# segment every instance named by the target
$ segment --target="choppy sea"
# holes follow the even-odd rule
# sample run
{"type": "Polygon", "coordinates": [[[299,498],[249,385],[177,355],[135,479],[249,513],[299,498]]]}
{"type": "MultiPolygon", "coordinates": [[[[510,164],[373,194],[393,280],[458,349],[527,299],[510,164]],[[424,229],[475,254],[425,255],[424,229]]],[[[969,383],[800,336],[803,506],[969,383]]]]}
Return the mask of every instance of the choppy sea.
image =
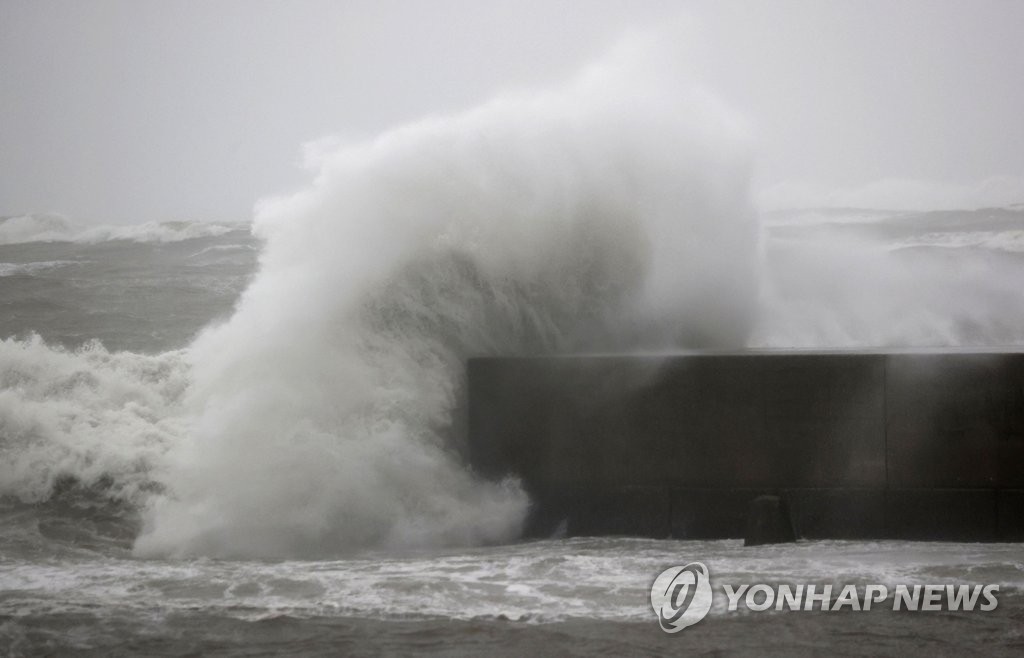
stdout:
{"type": "MultiPolygon", "coordinates": [[[[198,550],[137,551],[151,496],[167,495],[164,458],[182,430],[177,408],[190,386],[189,346],[203,327],[228,319],[258,267],[262,244],[245,225],[170,224],[72,233],[61,223],[48,232],[46,219],[21,219],[0,235],[0,415],[0,653],[7,655],[653,655],[662,653],[769,655],[1021,655],[1024,650],[1024,545],[803,540],[791,545],[745,548],[740,540],[700,541],[617,538],[558,538],[526,542],[510,540],[456,548],[393,542],[351,547],[335,555],[265,556],[198,550]],[[999,584],[999,606],[990,612],[893,612],[884,606],[865,612],[729,612],[719,597],[707,619],[675,636],[662,633],[649,603],[651,583],[664,568],[694,561],[707,563],[717,595],[724,584],[780,583],[855,584],[999,584]]],[[[886,258],[960,268],[967,280],[998,272],[1000,284],[987,292],[1020,305],[1002,285],[1024,272],[1024,208],[964,213],[879,214],[866,211],[811,211],[767,217],[764,249],[772,268],[767,294],[786,300],[751,339],[766,344],[792,330],[793,308],[822,309],[796,265],[822,252],[800,246],[853,238],[882,246],[886,258]]],[[[951,319],[950,332],[967,344],[1011,343],[1019,337],[1017,307],[1003,325],[981,312],[951,319]]],[[[828,298],[849,293],[847,280],[838,275],[828,298]]]]}

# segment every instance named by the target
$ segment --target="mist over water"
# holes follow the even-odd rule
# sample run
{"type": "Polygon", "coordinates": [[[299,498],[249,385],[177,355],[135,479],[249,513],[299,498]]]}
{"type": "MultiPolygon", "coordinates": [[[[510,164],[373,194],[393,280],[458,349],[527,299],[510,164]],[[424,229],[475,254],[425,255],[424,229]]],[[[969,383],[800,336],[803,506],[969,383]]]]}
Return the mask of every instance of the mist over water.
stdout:
{"type": "Polygon", "coordinates": [[[781,213],[764,220],[765,250],[760,279],[761,302],[757,326],[750,337],[749,346],[788,348],[918,348],[922,347],[1020,349],[1024,342],[1024,260],[1021,240],[1024,216],[1021,208],[982,209],[972,211],[907,213],[834,210],[800,223],[801,213],[781,213]]]}
{"type": "Polygon", "coordinates": [[[183,224],[78,230],[59,217],[21,217],[0,225],[0,294],[14,311],[3,325],[7,336],[35,329],[48,338],[9,338],[0,343],[0,498],[25,502],[65,499],[75,486],[127,506],[136,556],[309,557],[341,555],[367,548],[476,545],[514,540],[530,503],[516,481],[486,482],[469,472],[458,422],[464,397],[464,364],[467,356],[758,348],[993,347],[1019,349],[1024,343],[1022,208],[952,213],[837,211],[774,213],[758,220],[750,198],[751,156],[744,122],[673,67],[665,43],[634,37],[560,89],[505,95],[459,115],[425,119],[319,156],[314,181],[297,195],[262,201],[252,228],[259,245],[235,227],[183,224]],[[105,301],[109,314],[73,306],[76,290],[105,301]],[[251,253],[259,246],[257,270],[229,314],[223,312],[252,269],[251,253]],[[211,317],[221,317],[180,349],[166,350],[211,317]],[[106,343],[81,346],[83,325],[106,343]]]}

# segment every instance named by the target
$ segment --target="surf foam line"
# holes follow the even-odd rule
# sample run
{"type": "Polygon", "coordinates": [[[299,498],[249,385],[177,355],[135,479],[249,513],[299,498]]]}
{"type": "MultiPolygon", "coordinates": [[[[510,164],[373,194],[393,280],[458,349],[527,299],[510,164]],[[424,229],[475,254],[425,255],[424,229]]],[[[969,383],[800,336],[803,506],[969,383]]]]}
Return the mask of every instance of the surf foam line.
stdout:
{"type": "Polygon", "coordinates": [[[253,231],[265,241],[258,273],[229,320],[204,332],[189,349],[193,378],[185,401],[191,418],[188,437],[170,450],[164,494],[151,499],[135,549],[139,556],[322,556],[365,548],[482,544],[516,539],[530,502],[517,481],[485,482],[469,471],[462,457],[457,414],[463,395],[464,359],[472,354],[519,355],[643,346],[738,346],[743,344],[755,313],[757,230],[749,192],[749,157],[742,123],[712,98],[682,79],[661,47],[635,37],[560,90],[504,96],[459,115],[424,119],[322,157],[314,183],[294,196],[265,201],[258,206],[253,231]]]}
{"type": "Polygon", "coordinates": [[[27,244],[37,242],[65,242],[83,244],[95,244],[111,241],[121,241],[161,243],[169,243],[223,235],[235,231],[248,230],[248,225],[240,223],[222,223],[191,221],[152,222],[130,225],[77,225],[61,215],[40,213],[0,218],[0,245],[27,244]]]}

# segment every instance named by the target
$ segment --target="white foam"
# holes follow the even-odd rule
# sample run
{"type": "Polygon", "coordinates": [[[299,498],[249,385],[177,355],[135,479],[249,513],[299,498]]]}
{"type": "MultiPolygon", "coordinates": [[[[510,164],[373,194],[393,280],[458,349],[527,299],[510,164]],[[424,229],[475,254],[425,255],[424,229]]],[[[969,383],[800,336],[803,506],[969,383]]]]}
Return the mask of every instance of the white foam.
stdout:
{"type": "Polygon", "coordinates": [[[25,340],[6,339],[0,343],[0,496],[13,496],[29,502],[47,499],[57,478],[71,475],[87,486],[107,477],[112,481],[109,494],[140,503],[155,480],[153,471],[161,465],[164,452],[185,432],[178,405],[187,381],[187,368],[179,351],[152,357],[129,353],[111,353],[94,343],[74,351],[48,347],[38,337],[25,340]]]}
{"type": "Polygon", "coordinates": [[[1024,589],[1024,569],[1018,545],[885,541],[821,541],[748,548],[739,540],[691,541],[614,538],[579,538],[475,549],[406,555],[368,554],[343,560],[270,562],[205,560],[175,562],[116,559],[67,561],[59,564],[0,564],[0,588],[10,591],[0,610],[96,610],[105,606],[153,611],[197,610],[251,620],[285,614],[296,617],[504,619],[533,623],[578,619],[635,621],[657,625],[648,601],[650,587],[657,573],[670,566],[701,560],[709,567],[715,600],[711,615],[727,614],[723,585],[782,584],[853,585],[883,584],[893,591],[898,584],[999,584],[1001,599],[1024,589]]]}
{"type": "Polygon", "coordinates": [[[6,218],[0,222],[0,245],[21,244],[36,242],[71,242],[85,244],[93,244],[108,241],[121,240],[137,242],[174,242],[205,237],[215,237],[233,231],[247,228],[245,224],[186,221],[166,222],[151,222],[129,225],[98,225],[94,226],[76,225],[66,218],[59,215],[45,214],[31,214],[6,218]]]}
{"type": "Polygon", "coordinates": [[[38,273],[61,268],[66,266],[78,264],[82,261],[57,260],[52,261],[40,261],[24,263],[16,263],[0,262],[0,277],[26,275],[30,276],[38,273]]]}
{"type": "Polygon", "coordinates": [[[979,231],[937,232],[927,233],[892,245],[892,249],[898,249],[918,247],[933,247],[954,249],[963,248],[971,248],[986,249],[1011,253],[1024,253],[1024,230],[1013,230],[1009,231],[979,231]]]}

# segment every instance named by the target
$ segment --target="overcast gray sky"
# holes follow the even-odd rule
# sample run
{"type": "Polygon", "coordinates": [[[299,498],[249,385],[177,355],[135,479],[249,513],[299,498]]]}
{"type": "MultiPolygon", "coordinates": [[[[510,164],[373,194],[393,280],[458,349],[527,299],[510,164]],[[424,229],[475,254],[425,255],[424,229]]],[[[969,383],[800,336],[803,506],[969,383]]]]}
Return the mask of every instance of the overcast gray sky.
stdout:
{"type": "Polygon", "coordinates": [[[655,25],[685,11],[694,19],[693,66],[705,83],[750,120],[758,140],[758,186],[772,205],[818,201],[898,205],[906,194],[943,197],[953,206],[980,190],[997,201],[1024,201],[1024,39],[1024,3],[1011,0],[768,1],[462,0],[0,0],[0,215],[52,210],[86,221],[125,222],[177,219],[247,219],[257,198],[294,189],[310,178],[301,167],[301,144],[332,133],[359,138],[425,114],[460,110],[505,89],[554,85],[606,50],[628,28],[655,25]]]}

